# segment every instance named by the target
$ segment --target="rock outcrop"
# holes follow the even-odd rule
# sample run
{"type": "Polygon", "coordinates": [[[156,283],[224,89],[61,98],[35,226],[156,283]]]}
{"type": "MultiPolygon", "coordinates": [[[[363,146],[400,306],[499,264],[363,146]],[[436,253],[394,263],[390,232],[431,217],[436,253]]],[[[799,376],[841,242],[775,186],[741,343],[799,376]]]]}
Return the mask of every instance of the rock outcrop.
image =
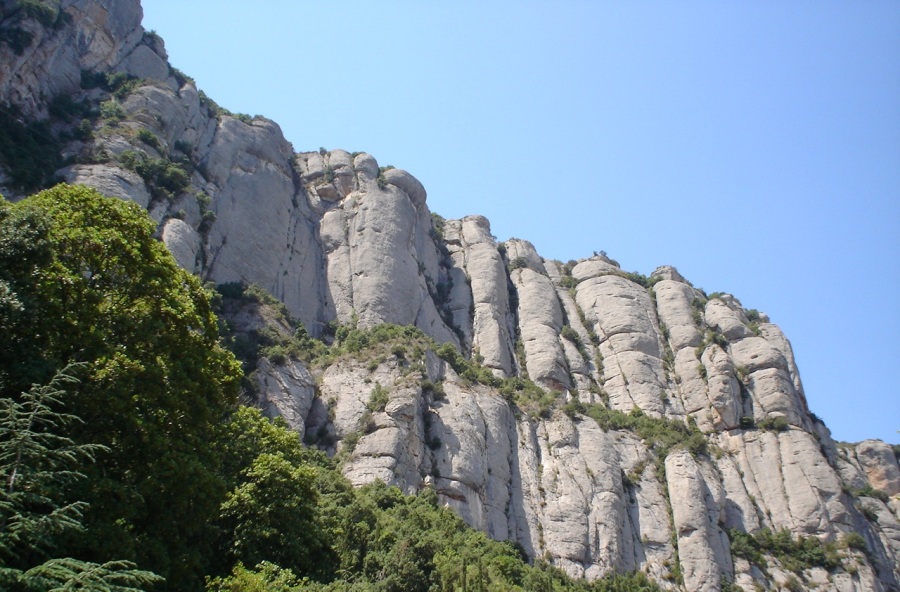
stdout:
{"type": "MultiPolygon", "coordinates": [[[[288,341],[299,326],[331,343],[340,327],[414,326],[421,332],[313,366],[284,355],[261,358],[251,379],[257,403],[271,415],[281,416],[310,443],[342,458],[344,473],[357,485],[380,479],[410,493],[429,486],[470,524],[499,539],[517,540],[532,557],[544,557],[573,575],[594,579],[611,571],[644,570],[667,589],[700,590],[787,586],[794,577],[819,590],[900,590],[900,472],[896,449],[878,441],[838,445],[810,410],[790,344],[776,325],[729,294],[704,294],[668,265],[647,276],[625,272],[604,254],[565,264],[544,259],[524,240],[497,241],[484,217],[444,220],[429,211],[424,186],[407,171],[379,166],[374,157],[340,150],[296,153],[273,121],[229,113],[198,91],[192,80],[169,66],[162,39],[143,31],[138,0],[63,0],[40,20],[12,0],[2,0],[1,38],[0,99],[30,120],[49,117],[62,157],[53,173],[145,207],[178,263],[210,282],[256,284],[283,303],[293,320],[254,306],[226,311],[234,332],[270,331],[288,341]],[[774,549],[761,548],[765,565],[735,547],[734,537],[771,532],[814,538],[840,555],[839,566],[789,565],[774,549]],[[61,96],[79,115],[64,118],[49,107],[61,96]]],[[[27,192],[5,175],[3,193],[13,199],[27,192]]]]}

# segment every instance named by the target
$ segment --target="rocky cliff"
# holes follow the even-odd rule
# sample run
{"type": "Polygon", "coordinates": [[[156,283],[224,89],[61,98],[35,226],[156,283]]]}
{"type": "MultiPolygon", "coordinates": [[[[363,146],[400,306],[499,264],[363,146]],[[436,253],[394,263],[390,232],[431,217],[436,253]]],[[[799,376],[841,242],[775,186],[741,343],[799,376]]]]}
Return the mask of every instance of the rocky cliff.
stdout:
{"type": "Polygon", "coordinates": [[[776,325],[729,294],[705,294],[667,265],[647,277],[625,272],[605,254],[566,263],[543,259],[526,240],[497,241],[482,216],[446,221],[428,211],[425,189],[411,174],[341,150],[296,152],[272,120],[229,113],[199,91],[191,79],[169,66],[162,39],[143,30],[138,0],[1,1],[0,6],[0,99],[6,132],[0,175],[3,194],[13,199],[57,177],[141,204],[158,224],[160,238],[182,266],[217,284],[257,284],[286,305],[289,315],[277,324],[261,303],[237,303],[225,313],[235,335],[279,334],[288,342],[299,327],[331,344],[380,326],[414,326],[418,331],[393,330],[336,356],[270,355],[255,361],[251,390],[257,404],[284,418],[310,442],[342,457],[344,473],[357,485],[380,479],[408,491],[430,486],[469,523],[499,539],[518,540],[532,557],[543,557],[574,575],[595,578],[613,570],[643,570],[671,590],[707,590],[805,587],[826,590],[900,590],[900,469],[895,448],[878,441],[839,445],[809,408],[789,342],[776,325]]]}

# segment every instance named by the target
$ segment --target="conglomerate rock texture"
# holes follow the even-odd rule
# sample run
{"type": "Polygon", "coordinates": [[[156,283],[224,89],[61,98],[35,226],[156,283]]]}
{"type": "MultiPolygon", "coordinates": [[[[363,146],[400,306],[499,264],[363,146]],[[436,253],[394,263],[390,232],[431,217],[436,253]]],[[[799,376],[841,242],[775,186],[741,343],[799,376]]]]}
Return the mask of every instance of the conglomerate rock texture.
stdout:
{"type": "MultiPolygon", "coordinates": [[[[274,295],[313,336],[327,336],[339,324],[364,328],[386,323],[417,326],[434,344],[413,356],[340,357],[321,367],[295,361],[260,359],[255,376],[258,404],[333,454],[342,455],[345,474],[357,485],[381,479],[410,493],[427,486],[472,525],[499,539],[517,540],[532,557],[543,557],[574,575],[595,578],[614,570],[644,570],[668,589],[691,590],[793,586],[792,577],[819,590],[900,590],[900,472],[896,449],[879,441],[837,445],[809,407],[789,342],[776,325],[729,294],[704,294],[671,267],[660,267],[648,277],[626,273],[604,254],[566,264],[543,259],[526,240],[497,241],[483,216],[443,221],[428,210],[425,188],[408,172],[381,166],[369,154],[341,151],[296,152],[272,120],[229,114],[199,92],[192,80],[169,66],[161,38],[143,31],[138,0],[62,0],[48,26],[12,0],[1,0],[0,31],[24,31],[29,41],[24,48],[0,42],[0,100],[29,120],[47,118],[52,100],[64,95],[87,107],[80,134],[63,134],[61,177],[146,207],[178,263],[210,282],[256,284],[274,295]],[[839,568],[812,567],[793,574],[770,552],[766,568],[732,551],[731,535],[764,529],[835,543],[843,558],[839,568]],[[703,450],[659,442],[624,425],[601,427],[596,410],[656,426],[679,425],[705,442],[703,450]],[[444,343],[488,369],[498,382],[465,379],[435,351],[444,343]],[[540,402],[518,400],[496,384],[515,378],[529,380],[545,391],[540,402]],[[122,74],[126,89],[85,84],[95,74],[122,74]],[[386,403],[371,406],[375,386],[387,393],[386,403]],[[172,166],[181,169],[185,181],[172,183],[172,166]]],[[[3,194],[14,199],[23,193],[0,171],[3,194]]],[[[77,124],[50,118],[50,128],[59,133],[77,124]]]]}

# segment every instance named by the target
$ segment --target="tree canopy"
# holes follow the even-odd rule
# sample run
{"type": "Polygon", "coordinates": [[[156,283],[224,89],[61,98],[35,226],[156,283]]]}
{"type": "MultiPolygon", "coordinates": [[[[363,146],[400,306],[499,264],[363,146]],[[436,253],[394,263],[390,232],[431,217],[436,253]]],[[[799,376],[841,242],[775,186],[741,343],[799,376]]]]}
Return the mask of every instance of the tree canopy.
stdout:
{"type": "Polygon", "coordinates": [[[174,581],[196,581],[214,538],[210,525],[226,490],[209,443],[217,438],[224,417],[235,405],[240,370],[232,355],[219,344],[218,328],[206,294],[198,279],[180,269],[163,245],[153,237],[155,225],[136,204],[106,197],[89,188],[60,185],[14,204],[0,203],[0,292],[2,311],[0,343],[2,396],[15,398],[35,383],[46,383],[57,370],[75,362],[84,364],[66,398],[67,411],[83,420],[66,430],[75,442],[107,446],[83,470],[87,476],[75,496],[88,504],[83,518],[87,532],[64,542],[72,552],[94,561],[123,556],[174,581]]]}

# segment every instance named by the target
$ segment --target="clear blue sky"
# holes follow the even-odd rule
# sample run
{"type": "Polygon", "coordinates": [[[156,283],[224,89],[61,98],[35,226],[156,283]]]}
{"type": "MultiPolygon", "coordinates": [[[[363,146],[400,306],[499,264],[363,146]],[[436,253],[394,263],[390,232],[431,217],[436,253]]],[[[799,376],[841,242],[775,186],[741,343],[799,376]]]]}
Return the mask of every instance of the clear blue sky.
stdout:
{"type": "Polygon", "coordinates": [[[380,162],[408,170],[425,184],[431,209],[449,218],[481,213],[491,220],[493,232],[501,240],[514,236],[532,241],[544,257],[566,260],[605,250],[628,270],[648,274],[659,264],[673,264],[698,287],[735,294],[745,306],[767,312],[792,340],[811,408],[827,422],[836,439],[854,441],[874,437],[900,443],[900,148],[900,1],[618,2],[369,2],[261,0],[143,0],[146,26],[164,37],[171,61],[221,105],[233,111],[263,115],[278,122],[297,151],[338,148],[369,152],[380,162]]]}

